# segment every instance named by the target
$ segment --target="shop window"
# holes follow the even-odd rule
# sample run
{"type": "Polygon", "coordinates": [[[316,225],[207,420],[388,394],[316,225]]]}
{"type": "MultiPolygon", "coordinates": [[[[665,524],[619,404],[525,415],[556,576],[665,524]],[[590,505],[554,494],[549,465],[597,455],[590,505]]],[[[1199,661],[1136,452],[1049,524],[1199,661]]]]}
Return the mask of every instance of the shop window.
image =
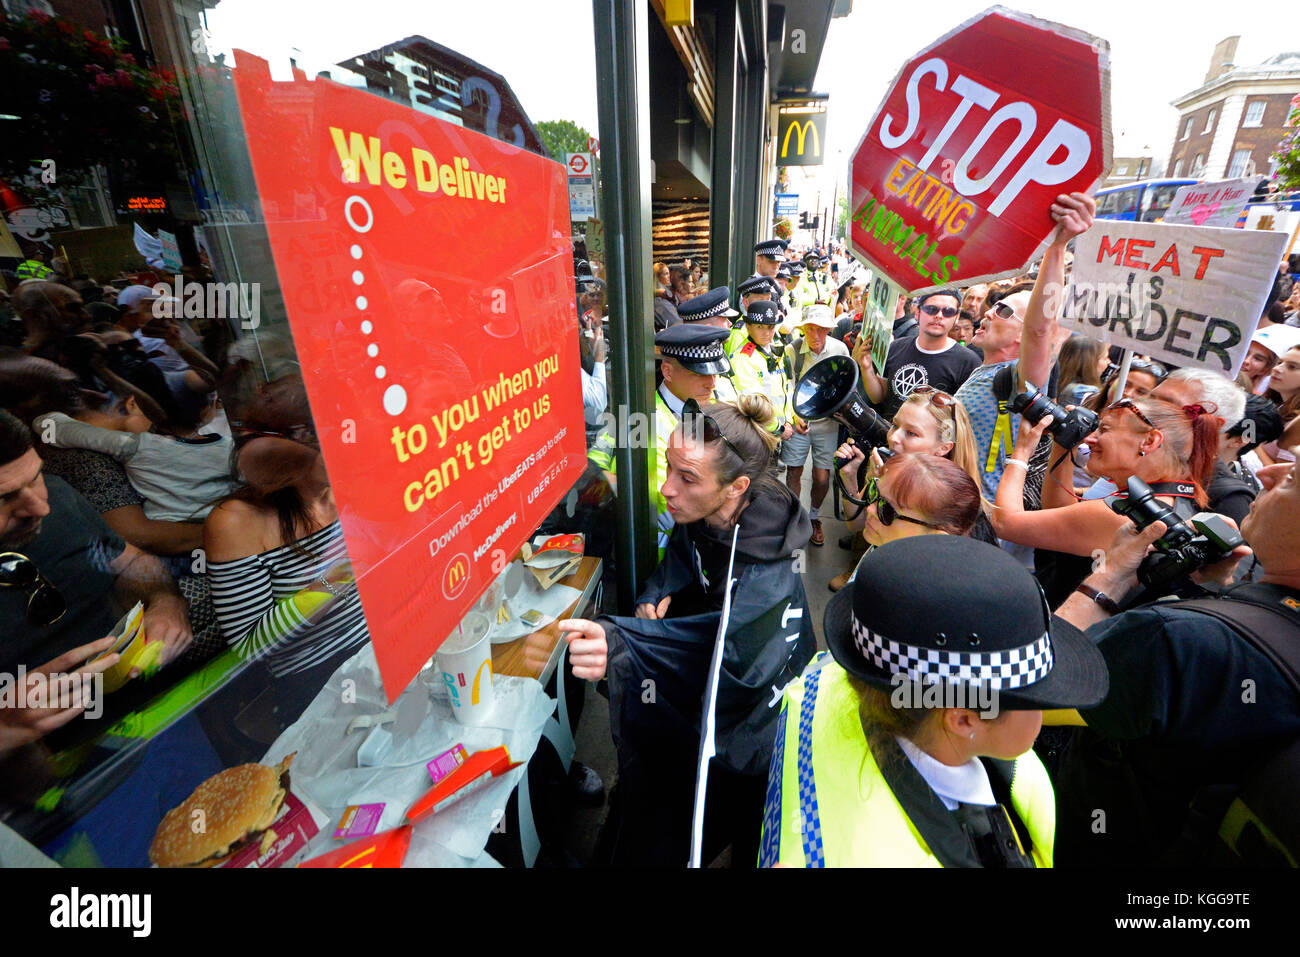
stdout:
{"type": "MultiPolygon", "coordinates": [[[[0,653],[0,671],[33,668],[109,633],[118,634],[144,675],[116,674],[99,719],[74,721],[33,748],[30,762],[0,768],[7,823],[50,856],[69,862],[146,866],[158,818],[214,773],[245,762],[278,764],[277,740],[297,741],[291,780],[308,781],[333,759],[355,767],[364,733],[346,734],[351,717],[380,714],[408,688],[449,722],[457,702],[489,707],[494,672],[501,687],[553,672],[563,644],[550,622],[588,606],[612,571],[613,450],[597,443],[608,420],[604,270],[596,172],[586,142],[595,133],[597,91],[589,5],[480,2],[472,19],[452,5],[372,1],[358,24],[330,26],[308,0],[222,0],[202,5],[141,0],[148,36],[126,20],[91,29],[38,3],[7,2],[6,38],[29,37],[50,54],[21,68],[16,94],[26,108],[0,141],[0,200],[13,247],[0,243],[0,262],[19,311],[53,306],[60,322],[30,350],[48,387],[13,398],[10,411],[33,428],[54,511],[32,542],[10,543],[68,605],[55,624],[26,616],[26,594],[0,588],[0,621],[27,621],[0,653]],[[449,689],[424,663],[444,636],[480,639],[494,664],[449,689]],[[506,23],[540,49],[564,50],[562,84],[553,59],[513,57],[482,43],[482,21],[506,23]],[[131,543],[156,577],[124,583],[104,568],[131,543]],[[76,114],[47,129],[39,105],[49,89],[76,114]],[[124,441],[135,449],[120,463],[87,450],[124,441]],[[576,191],[565,153],[587,155],[576,191]],[[50,166],[32,165],[33,143],[49,144],[50,166]],[[548,560],[529,560],[531,550],[554,538],[548,560]],[[140,627],[168,643],[132,639],[140,627]]],[[[342,808],[310,807],[325,846],[342,808]]],[[[3,315],[4,346],[23,345],[24,324],[3,315]]],[[[499,701],[545,698],[540,686],[499,701]]]]}

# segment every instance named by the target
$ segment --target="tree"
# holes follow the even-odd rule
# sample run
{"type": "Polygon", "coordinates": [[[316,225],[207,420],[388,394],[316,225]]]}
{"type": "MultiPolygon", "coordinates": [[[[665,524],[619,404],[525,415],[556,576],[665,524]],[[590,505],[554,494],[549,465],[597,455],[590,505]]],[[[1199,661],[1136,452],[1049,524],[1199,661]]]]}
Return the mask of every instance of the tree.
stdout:
{"type": "Polygon", "coordinates": [[[587,152],[587,144],[591,136],[587,130],[570,120],[562,120],[541,121],[534,124],[551,158],[563,162],[565,153],[574,153],[587,152]]]}
{"type": "Polygon", "coordinates": [[[1277,161],[1275,177],[1279,190],[1285,191],[1300,188],[1300,101],[1300,96],[1293,98],[1287,124],[1289,128],[1271,158],[1277,161]]]}
{"type": "Polygon", "coordinates": [[[836,224],[834,232],[834,238],[839,241],[844,241],[846,237],[846,233],[849,216],[848,200],[847,196],[842,195],[838,197],[836,224]]]}

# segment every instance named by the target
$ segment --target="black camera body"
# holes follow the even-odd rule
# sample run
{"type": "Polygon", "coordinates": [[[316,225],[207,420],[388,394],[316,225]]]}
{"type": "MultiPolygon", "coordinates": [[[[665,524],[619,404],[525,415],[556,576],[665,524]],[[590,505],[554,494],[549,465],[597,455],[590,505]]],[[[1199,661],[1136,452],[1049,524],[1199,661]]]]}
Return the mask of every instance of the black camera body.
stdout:
{"type": "Polygon", "coordinates": [[[1168,506],[1156,499],[1151,488],[1135,475],[1127,480],[1128,497],[1111,499],[1109,505],[1115,513],[1130,519],[1139,531],[1158,520],[1166,524],[1167,532],[1154,543],[1156,550],[1142,561],[1137,574],[1139,582],[1149,590],[1169,590],[1200,568],[1223,559],[1244,542],[1239,532],[1218,514],[1201,512],[1184,521],[1168,506]]]}
{"type": "Polygon", "coordinates": [[[1067,449],[1073,449],[1098,427],[1099,417],[1096,412],[1080,407],[1068,411],[1032,384],[1027,382],[1028,390],[1014,397],[1009,404],[1009,409],[1036,425],[1047,415],[1053,415],[1053,421],[1047,429],[1057,443],[1067,449]]]}

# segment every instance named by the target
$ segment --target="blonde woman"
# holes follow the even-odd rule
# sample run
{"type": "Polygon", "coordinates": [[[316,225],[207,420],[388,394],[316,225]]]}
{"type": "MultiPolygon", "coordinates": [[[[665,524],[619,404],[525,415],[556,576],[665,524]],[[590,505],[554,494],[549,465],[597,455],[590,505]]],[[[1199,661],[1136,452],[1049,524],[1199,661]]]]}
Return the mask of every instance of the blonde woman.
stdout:
{"type": "MultiPolygon", "coordinates": [[[[886,440],[890,451],[896,454],[905,453],[930,454],[951,460],[979,485],[980,475],[973,431],[966,411],[952,395],[923,385],[913,391],[896,412],[886,440]]],[[[858,473],[867,453],[851,441],[838,448],[837,456],[850,459],[841,472],[841,480],[850,496],[858,497],[858,473]]],[[[970,534],[973,538],[995,544],[997,540],[988,515],[989,505],[985,502],[970,534]]],[[[844,587],[853,572],[850,568],[830,581],[830,590],[837,591],[844,587]]],[[[881,467],[880,457],[874,454],[865,480],[870,483],[881,467]]],[[[857,514],[849,523],[854,532],[863,528],[863,516],[857,514]]]]}

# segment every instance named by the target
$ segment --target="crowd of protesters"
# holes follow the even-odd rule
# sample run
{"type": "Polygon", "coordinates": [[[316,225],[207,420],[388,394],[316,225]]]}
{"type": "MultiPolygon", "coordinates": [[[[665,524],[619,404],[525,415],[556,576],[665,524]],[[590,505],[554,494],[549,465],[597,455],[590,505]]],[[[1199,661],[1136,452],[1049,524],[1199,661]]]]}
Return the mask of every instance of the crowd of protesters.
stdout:
{"type": "Polygon", "coordinates": [[[1013,866],[1274,862],[1294,858],[1293,789],[1300,775],[1300,694],[1293,646],[1300,642],[1300,491],[1293,450],[1300,440],[1300,334],[1289,284],[1277,285],[1237,380],[1202,367],[1177,368],[1062,330],[1056,314],[1075,239],[1092,226],[1095,204],[1083,193],[1059,196],[1048,212],[1056,226],[1043,258],[1026,276],[897,298],[883,364],[871,347],[887,326],[862,272],[835,251],[758,242],[754,275],[730,288],[691,284],[689,268],[656,266],[655,343],[659,369],[652,497],[660,495],[661,562],[631,618],[563,621],[575,675],[608,682],[622,798],[614,807],[616,861],[677,865],[685,854],[707,665],[723,602],[731,534],[744,575],[777,561],[801,573],[800,554],[825,544],[820,511],[838,495],[851,533],[838,543],[850,552],[821,626],[819,655],[784,618],[808,612],[801,585],[773,583],[762,596],[741,574],[730,600],[745,605],[740,624],[729,622],[717,699],[719,752],[705,809],[705,863],[730,843],[733,864],[1013,866]],[[829,418],[800,418],[799,385],[817,363],[848,355],[857,371],[858,393],[889,426],[883,439],[868,440],[829,418]],[[671,675],[671,718],[638,702],[638,688],[671,675]],[[1035,390],[1057,403],[1049,413],[1021,414],[1035,390]],[[809,456],[813,469],[808,512],[796,509],[809,456]],[[770,608],[766,633],[753,634],[757,607],[770,608]]]}
{"type": "MultiPolygon", "coordinates": [[[[703,863],[730,847],[732,865],[929,865],[990,867],[1274,860],[1295,853],[1291,804],[1260,781],[1297,779],[1300,708],[1294,653],[1277,646],[1300,638],[1300,525],[1300,336],[1292,288],[1280,282],[1236,380],[1201,367],[1176,368],[1061,331],[1054,309],[1068,276],[1071,243],[1093,225],[1093,199],[1071,193],[1046,210],[1056,228],[1035,271],[1001,281],[896,297],[889,317],[843,249],[759,241],[752,276],[712,289],[699,263],[654,264],[657,379],[650,480],[660,559],[630,615],[561,621],[573,677],[605,682],[619,776],[601,847],[607,864],[680,866],[689,852],[703,697],[717,693],[716,752],[704,809],[703,863]],[[827,416],[803,418],[798,385],[825,361],[853,371],[859,396],[885,424],[874,440],[827,416]],[[804,584],[805,550],[830,545],[846,552],[824,620],[814,623],[804,584]],[[828,544],[822,510],[843,507],[849,535],[828,544]],[[709,681],[715,632],[728,615],[721,671],[709,681]],[[1022,400],[1038,390],[1058,404],[1031,416],[1022,400]]],[[[7,631],[0,671],[98,674],[111,668],[114,622],[138,602],[150,638],[164,645],[157,665],[179,674],[229,661],[239,718],[195,704],[194,715],[223,764],[254,760],[301,714],[326,679],[369,639],[301,377],[263,336],[258,370],[225,321],[187,320],[147,281],[114,284],[54,274],[12,283],[0,312],[0,605],[7,631]]],[[[575,270],[589,470],[581,498],[607,507],[617,484],[607,410],[604,282],[581,260],[575,270]]],[[[0,711],[0,802],[30,802],[52,783],[32,760],[87,705],[78,699],[0,711]]],[[[610,520],[585,527],[592,552],[613,557],[610,520]]],[[[418,283],[396,294],[437,313],[436,293],[418,283]]]]}

